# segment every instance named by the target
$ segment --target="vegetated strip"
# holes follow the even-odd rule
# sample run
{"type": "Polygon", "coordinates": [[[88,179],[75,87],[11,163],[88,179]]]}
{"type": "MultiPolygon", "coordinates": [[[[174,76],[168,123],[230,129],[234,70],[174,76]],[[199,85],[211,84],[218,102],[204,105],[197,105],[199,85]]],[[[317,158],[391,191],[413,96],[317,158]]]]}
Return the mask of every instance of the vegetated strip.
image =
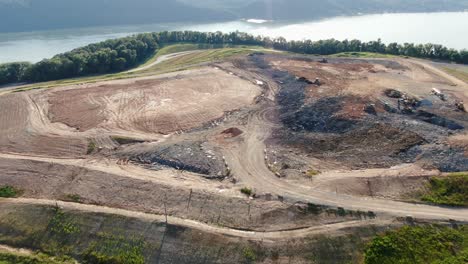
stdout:
{"type": "Polygon", "coordinates": [[[429,225],[425,226],[406,226],[398,230],[390,231],[373,239],[368,245],[365,251],[364,262],[366,264],[408,263],[446,263],[461,264],[466,263],[468,256],[468,226],[463,226],[456,228],[434,225],[429,225]]]}
{"type": "MultiPolygon", "coordinates": [[[[242,237],[257,240],[261,240],[266,238],[277,239],[295,237],[305,237],[312,234],[317,234],[330,231],[332,229],[338,230],[347,228],[373,224],[378,225],[383,225],[391,223],[391,220],[374,220],[372,217],[365,221],[361,220],[352,221],[326,225],[291,230],[262,232],[258,231],[249,231],[232,228],[213,226],[200,222],[169,216],[167,216],[167,220],[169,224],[182,226],[202,230],[208,232],[223,234],[238,237],[242,237]]],[[[105,214],[118,215],[125,217],[141,219],[153,221],[165,222],[166,216],[133,211],[108,207],[59,201],[39,199],[19,198],[14,199],[6,199],[0,202],[35,205],[42,206],[50,206],[62,208],[64,210],[76,210],[86,212],[101,213],[105,214]]]]}
{"type": "Polygon", "coordinates": [[[422,200],[433,204],[455,206],[468,206],[468,173],[453,173],[449,175],[444,177],[434,177],[429,180],[428,189],[425,193],[423,193],[421,198],[422,200]]]}
{"type": "Polygon", "coordinates": [[[0,65],[0,85],[18,82],[38,82],[63,79],[67,78],[119,72],[129,69],[143,63],[155,55],[159,47],[167,43],[188,43],[212,45],[253,45],[285,51],[307,54],[328,55],[346,52],[367,52],[445,60],[459,63],[468,64],[468,50],[459,51],[435,44],[418,45],[406,43],[402,45],[397,43],[383,44],[381,40],[366,42],[358,40],[350,40],[339,41],[334,39],[314,41],[307,40],[299,41],[288,41],[281,37],[273,39],[266,37],[254,36],[246,33],[236,32],[224,34],[220,32],[208,33],[189,31],[179,31],[169,32],[165,31],[157,33],[145,33],[117,39],[113,39],[75,49],[69,52],[57,55],[50,59],[46,59],[34,64],[22,62],[4,64],[0,65]]]}

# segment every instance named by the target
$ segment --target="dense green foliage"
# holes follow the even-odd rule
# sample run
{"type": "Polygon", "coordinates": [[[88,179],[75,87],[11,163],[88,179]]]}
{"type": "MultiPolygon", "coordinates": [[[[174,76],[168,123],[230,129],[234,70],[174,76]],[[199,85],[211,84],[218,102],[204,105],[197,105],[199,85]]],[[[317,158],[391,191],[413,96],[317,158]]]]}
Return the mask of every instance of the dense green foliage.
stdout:
{"type": "Polygon", "coordinates": [[[452,229],[447,227],[431,226],[417,226],[413,227],[404,227],[396,231],[391,231],[381,236],[374,238],[365,251],[365,264],[393,264],[397,263],[402,264],[461,264],[467,263],[468,259],[468,230],[465,225],[459,229],[452,229]]]}
{"type": "Polygon", "coordinates": [[[270,39],[239,32],[224,34],[220,32],[206,33],[189,31],[179,32],[146,33],[123,38],[110,40],[76,49],[69,52],[57,55],[50,59],[46,59],[32,65],[23,64],[22,70],[15,70],[14,64],[3,66],[5,74],[0,73],[0,84],[18,81],[39,82],[74,77],[123,71],[140,64],[154,55],[160,45],[170,43],[190,43],[216,45],[252,45],[299,53],[326,55],[348,52],[367,52],[416,57],[420,58],[439,59],[468,64],[468,50],[459,51],[435,44],[417,45],[406,43],[402,45],[395,43],[386,45],[380,41],[362,42],[358,40],[349,40],[339,41],[335,39],[315,41],[306,40],[302,41],[287,41],[283,38],[270,39]]]}
{"type": "Polygon", "coordinates": [[[0,197],[5,198],[10,198],[17,197],[19,195],[20,191],[11,186],[1,186],[0,189],[0,197]]]}
{"type": "Polygon", "coordinates": [[[12,83],[22,81],[25,77],[24,78],[25,72],[26,70],[31,67],[31,64],[27,62],[18,62],[14,63],[0,64],[0,84],[12,83]]]}
{"type": "Polygon", "coordinates": [[[112,72],[118,72],[135,66],[154,54],[158,46],[154,34],[141,34],[135,36],[117,39],[108,40],[100,43],[90,45],[62,54],[55,56],[51,59],[47,59],[34,64],[27,72],[25,78],[29,81],[35,82],[53,80],[86,75],[107,73],[112,72]]]}
{"type": "Polygon", "coordinates": [[[444,177],[434,177],[430,179],[428,192],[422,196],[422,200],[425,201],[436,204],[446,205],[461,206],[468,206],[468,173],[457,173],[444,177]]]}

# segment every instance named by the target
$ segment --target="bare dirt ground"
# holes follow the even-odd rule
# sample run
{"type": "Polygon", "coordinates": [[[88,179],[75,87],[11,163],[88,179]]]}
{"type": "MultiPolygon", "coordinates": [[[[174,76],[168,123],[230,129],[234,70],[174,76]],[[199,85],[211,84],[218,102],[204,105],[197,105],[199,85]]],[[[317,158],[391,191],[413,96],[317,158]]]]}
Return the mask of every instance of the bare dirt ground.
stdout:
{"type": "Polygon", "coordinates": [[[29,94],[21,93],[12,93],[0,97],[0,108],[4,114],[0,115],[0,151],[4,153],[22,153],[28,155],[36,155],[62,157],[78,157],[85,153],[87,143],[86,139],[66,134],[62,134],[52,128],[48,128],[45,120],[37,106],[33,101],[29,94]]]}
{"type": "Polygon", "coordinates": [[[249,104],[259,93],[258,87],[218,69],[212,68],[203,68],[187,73],[181,73],[173,78],[151,78],[120,81],[115,81],[88,86],[84,88],[56,89],[49,96],[50,110],[49,114],[53,122],[61,122],[80,131],[85,131],[95,128],[111,130],[138,131],[136,132],[167,134],[178,131],[195,128],[223,116],[224,112],[235,110],[249,104]]]}
{"type": "Polygon", "coordinates": [[[328,63],[321,63],[315,58],[275,54],[247,56],[186,71],[142,78],[110,81],[18,93],[5,93],[0,96],[0,108],[4,114],[0,118],[0,185],[10,185],[25,191],[22,199],[4,200],[0,203],[54,204],[53,200],[65,200],[59,205],[75,210],[102,212],[126,216],[161,219],[166,211],[175,224],[248,239],[263,237],[253,231],[265,231],[263,238],[273,240],[333,231],[346,227],[378,223],[384,224],[391,219],[409,216],[424,219],[468,221],[468,210],[407,203],[395,201],[422,187],[428,178],[444,171],[468,170],[467,139],[468,114],[456,110],[454,102],[458,100],[468,101],[466,84],[420,61],[399,59],[330,59],[328,63]],[[419,103],[406,109],[398,109],[398,99],[390,97],[384,92],[392,88],[419,103]],[[448,96],[445,102],[430,93],[436,87],[448,96]],[[307,211],[317,205],[328,209],[315,214],[307,211]],[[249,198],[240,192],[241,187],[251,188],[252,194],[249,198]],[[372,220],[360,217],[362,211],[378,217],[372,220]],[[336,215],[340,209],[355,213],[336,215]],[[312,84],[316,77],[320,79],[320,85],[312,84]],[[89,151],[91,141],[95,146],[89,151]]]}

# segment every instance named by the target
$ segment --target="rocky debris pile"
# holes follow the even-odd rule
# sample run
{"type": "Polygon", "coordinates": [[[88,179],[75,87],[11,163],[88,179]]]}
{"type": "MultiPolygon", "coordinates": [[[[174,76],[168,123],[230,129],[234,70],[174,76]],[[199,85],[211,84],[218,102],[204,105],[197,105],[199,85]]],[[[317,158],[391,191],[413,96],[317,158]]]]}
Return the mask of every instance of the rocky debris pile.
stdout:
{"type": "Polygon", "coordinates": [[[310,80],[305,77],[296,77],[296,78],[298,81],[306,83],[312,85],[321,86],[322,84],[322,83],[319,78],[315,78],[315,80],[313,81],[310,80]]]}
{"type": "MultiPolygon", "coordinates": [[[[441,104],[446,104],[448,99],[443,93],[436,89],[432,89],[432,94],[438,96],[443,102],[439,103],[434,101],[429,98],[422,100],[414,96],[409,95],[393,89],[387,89],[384,93],[388,98],[397,99],[396,108],[392,105],[386,102],[384,109],[390,113],[399,113],[404,114],[414,119],[452,130],[459,130],[464,129],[464,126],[455,121],[437,114],[431,109],[443,108],[441,104]]],[[[460,104],[455,104],[458,109],[460,104]]]]}
{"type": "Polygon", "coordinates": [[[200,174],[207,178],[214,179],[221,179],[226,177],[228,173],[221,155],[201,142],[184,142],[176,144],[157,146],[150,150],[140,154],[132,156],[130,159],[135,162],[148,165],[153,169],[161,169],[168,167],[179,170],[188,171],[200,174]]]}
{"type": "Polygon", "coordinates": [[[416,146],[405,153],[400,154],[412,157],[408,162],[418,162],[429,169],[435,168],[443,172],[459,172],[468,171],[468,157],[465,152],[463,148],[452,147],[444,144],[437,145],[426,145],[416,146]]]}

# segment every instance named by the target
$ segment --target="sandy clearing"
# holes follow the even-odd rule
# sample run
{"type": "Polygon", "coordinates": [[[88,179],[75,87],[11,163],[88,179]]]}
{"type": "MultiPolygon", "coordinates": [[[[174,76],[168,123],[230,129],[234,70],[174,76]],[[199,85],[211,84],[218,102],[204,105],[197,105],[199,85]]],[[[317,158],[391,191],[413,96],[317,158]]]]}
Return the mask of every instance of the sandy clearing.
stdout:
{"type": "Polygon", "coordinates": [[[178,131],[194,128],[221,117],[228,111],[232,111],[252,103],[254,98],[259,95],[260,91],[259,87],[216,68],[206,67],[198,70],[179,74],[177,78],[164,80],[159,78],[141,80],[139,79],[93,85],[89,85],[85,88],[71,89],[56,89],[49,95],[51,121],[64,123],[81,131],[85,131],[97,128],[108,130],[133,131],[137,132],[167,134],[178,131]]]}
{"type": "MultiPolygon", "coordinates": [[[[83,159],[61,158],[42,157],[0,153],[0,164],[5,165],[9,163],[8,160],[11,160],[11,164],[17,161],[29,161],[50,164],[49,168],[54,165],[61,165],[70,168],[68,169],[77,168],[84,170],[82,171],[88,170],[98,172],[140,180],[148,181],[163,185],[167,185],[190,189],[208,191],[219,192],[218,188],[223,185],[222,183],[210,181],[199,176],[188,172],[182,172],[175,170],[164,170],[156,171],[148,170],[136,165],[131,164],[123,165],[118,165],[117,160],[113,159],[98,158],[94,159],[83,159]]],[[[221,193],[227,195],[231,192],[226,191],[221,193]]],[[[47,169],[41,172],[47,175],[47,169]]],[[[18,169],[22,166],[18,165],[18,169]]]]}
{"type": "Polygon", "coordinates": [[[35,105],[27,94],[23,93],[13,93],[4,96],[0,96],[0,109],[5,110],[0,117],[0,151],[14,153],[27,153],[46,156],[73,157],[80,156],[84,154],[87,142],[83,139],[59,134],[57,130],[51,129],[44,129],[41,115],[39,114],[35,105]]]}

